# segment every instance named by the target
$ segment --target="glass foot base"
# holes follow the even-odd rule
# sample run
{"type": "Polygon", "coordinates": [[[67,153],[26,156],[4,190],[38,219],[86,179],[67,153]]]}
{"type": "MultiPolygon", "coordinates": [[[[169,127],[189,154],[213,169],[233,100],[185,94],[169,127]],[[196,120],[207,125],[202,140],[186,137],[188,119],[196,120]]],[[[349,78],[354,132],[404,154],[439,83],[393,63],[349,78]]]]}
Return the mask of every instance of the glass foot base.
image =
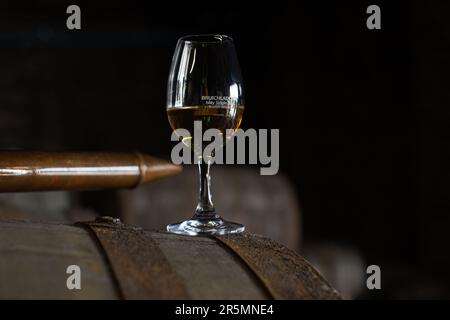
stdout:
{"type": "Polygon", "coordinates": [[[196,235],[211,235],[216,234],[221,235],[226,234],[239,233],[244,231],[245,227],[241,224],[226,221],[219,217],[220,218],[204,219],[200,219],[192,218],[179,223],[171,224],[167,225],[167,231],[172,233],[195,236],[196,235]]]}

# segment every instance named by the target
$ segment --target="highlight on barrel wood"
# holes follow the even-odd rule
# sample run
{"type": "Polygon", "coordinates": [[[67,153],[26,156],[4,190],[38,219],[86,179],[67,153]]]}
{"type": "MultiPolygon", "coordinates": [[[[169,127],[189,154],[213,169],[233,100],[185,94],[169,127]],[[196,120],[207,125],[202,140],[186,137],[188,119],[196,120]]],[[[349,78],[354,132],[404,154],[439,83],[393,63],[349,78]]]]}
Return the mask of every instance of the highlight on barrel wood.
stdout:
{"type": "Polygon", "coordinates": [[[139,185],[159,178],[176,174],[182,171],[181,167],[171,163],[145,154],[137,153],[91,152],[41,152],[19,151],[0,151],[0,192],[19,192],[59,190],[103,189],[114,188],[133,188],[139,185]]]}
{"type": "Polygon", "coordinates": [[[214,299],[340,299],[339,295],[330,285],[311,265],[298,255],[283,246],[265,238],[249,234],[217,238],[213,237],[190,237],[146,230],[122,224],[117,218],[99,218],[95,221],[69,225],[12,221],[0,221],[0,299],[214,299]],[[66,268],[70,265],[78,265],[81,271],[81,290],[69,290],[66,286],[67,277],[66,268]]]}

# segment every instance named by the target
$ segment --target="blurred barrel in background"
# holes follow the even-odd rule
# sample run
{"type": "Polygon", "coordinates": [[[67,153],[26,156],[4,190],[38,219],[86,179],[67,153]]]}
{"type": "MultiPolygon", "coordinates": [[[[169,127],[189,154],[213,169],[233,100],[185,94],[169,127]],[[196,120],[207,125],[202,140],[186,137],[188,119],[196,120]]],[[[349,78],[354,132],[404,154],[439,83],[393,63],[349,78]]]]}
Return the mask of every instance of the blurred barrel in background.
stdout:
{"type": "Polygon", "coordinates": [[[308,262],[294,252],[271,240],[249,234],[217,237],[189,237],[160,232],[147,231],[119,223],[113,219],[107,221],[101,220],[83,224],[69,225],[24,222],[0,221],[0,299],[114,299],[118,298],[135,299],[175,299],[179,298],[198,299],[338,299],[339,295],[308,262]],[[81,268],[81,290],[69,290],[66,285],[69,275],[66,271],[71,264],[81,268]]]}
{"type": "Polygon", "coordinates": [[[368,276],[366,272],[367,265],[358,249],[349,245],[344,243],[322,241],[320,242],[309,242],[303,247],[301,252],[308,260],[311,263],[336,287],[345,299],[351,299],[359,297],[367,289],[366,284],[366,280],[368,276]]]}
{"type": "MultiPolygon", "coordinates": [[[[295,191],[289,180],[281,174],[273,176],[263,176],[259,174],[259,169],[215,165],[211,168],[213,201],[215,205],[217,212],[227,220],[239,222],[246,226],[246,231],[263,235],[275,240],[292,249],[298,251],[301,244],[301,215],[299,205],[295,191]]],[[[151,229],[164,229],[167,224],[181,221],[193,215],[198,200],[198,174],[196,165],[184,166],[182,173],[171,178],[159,180],[131,191],[124,190],[119,192],[120,213],[125,222],[151,229]]]]}

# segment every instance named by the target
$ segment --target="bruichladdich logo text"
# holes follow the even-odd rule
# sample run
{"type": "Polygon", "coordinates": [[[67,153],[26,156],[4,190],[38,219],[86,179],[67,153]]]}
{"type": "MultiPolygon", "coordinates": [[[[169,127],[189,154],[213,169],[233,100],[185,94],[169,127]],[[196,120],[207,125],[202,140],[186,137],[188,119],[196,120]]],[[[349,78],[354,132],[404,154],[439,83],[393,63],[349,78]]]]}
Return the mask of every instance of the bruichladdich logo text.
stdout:
{"type": "Polygon", "coordinates": [[[237,98],[229,96],[202,96],[201,99],[206,105],[225,106],[236,104],[237,100],[237,98]]]}

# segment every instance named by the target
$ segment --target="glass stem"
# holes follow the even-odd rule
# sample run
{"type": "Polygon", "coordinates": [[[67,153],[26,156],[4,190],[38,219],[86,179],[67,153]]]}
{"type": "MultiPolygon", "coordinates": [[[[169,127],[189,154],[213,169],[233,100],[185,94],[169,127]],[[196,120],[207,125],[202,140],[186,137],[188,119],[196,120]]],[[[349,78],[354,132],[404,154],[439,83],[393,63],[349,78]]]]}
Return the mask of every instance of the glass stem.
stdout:
{"type": "Polygon", "coordinates": [[[205,219],[217,218],[218,216],[216,215],[214,205],[212,201],[212,197],[210,189],[211,182],[210,173],[210,168],[211,162],[199,161],[199,167],[200,187],[199,200],[194,217],[195,218],[205,219]]]}

